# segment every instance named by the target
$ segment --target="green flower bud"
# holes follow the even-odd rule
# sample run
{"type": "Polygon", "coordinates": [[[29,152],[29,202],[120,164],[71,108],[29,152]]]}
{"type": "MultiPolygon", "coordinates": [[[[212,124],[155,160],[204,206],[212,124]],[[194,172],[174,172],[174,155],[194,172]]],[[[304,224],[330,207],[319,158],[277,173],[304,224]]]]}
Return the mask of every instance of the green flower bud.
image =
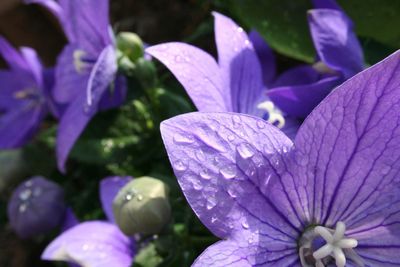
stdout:
{"type": "Polygon", "coordinates": [[[170,219],[171,209],[168,199],[169,189],[167,185],[161,181],[157,179],[149,177],[141,177],[132,180],[119,191],[113,202],[113,211],[116,222],[122,232],[127,235],[131,235],[139,233],[148,235],[153,234],[158,234],[170,219]]]}
{"type": "Polygon", "coordinates": [[[116,41],[118,50],[124,55],[124,56],[128,58],[133,62],[142,57],[143,57],[144,53],[143,43],[139,36],[134,33],[128,32],[122,32],[117,35],[116,41]]]}

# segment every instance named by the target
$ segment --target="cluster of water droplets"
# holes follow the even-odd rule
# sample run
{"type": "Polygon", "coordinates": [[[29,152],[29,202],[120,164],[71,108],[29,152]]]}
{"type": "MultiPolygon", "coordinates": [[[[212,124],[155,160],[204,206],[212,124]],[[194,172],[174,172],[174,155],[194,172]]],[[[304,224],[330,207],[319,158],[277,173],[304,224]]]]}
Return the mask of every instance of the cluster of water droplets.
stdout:
{"type": "Polygon", "coordinates": [[[135,189],[132,188],[128,191],[127,191],[124,197],[124,199],[127,203],[128,202],[135,199],[138,201],[142,201],[143,199],[143,195],[142,195],[135,189]]]}
{"type": "Polygon", "coordinates": [[[35,186],[33,182],[32,181],[28,181],[24,183],[24,187],[18,195],[18,197],[20,201],[19,205],[18,210],[20,213],[24,213],[28,208],[34,198],[41,196],[43,189],[39,186],[35,186]]]}

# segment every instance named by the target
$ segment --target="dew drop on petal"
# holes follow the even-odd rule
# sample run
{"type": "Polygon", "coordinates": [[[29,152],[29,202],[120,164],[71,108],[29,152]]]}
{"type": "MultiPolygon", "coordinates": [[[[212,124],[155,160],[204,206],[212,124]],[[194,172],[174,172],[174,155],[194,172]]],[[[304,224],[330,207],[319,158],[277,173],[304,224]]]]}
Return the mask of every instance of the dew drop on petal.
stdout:
{"type": "Polygon", "coordinates": [[[216,205],[217,203],[215,199],[213,198],[208,198],[207,201],[206,208],[209,210],[213,209],[216,205]]]}
{"type": "Polygon", "coordinates": [[[27,204],[25,203],[23,203],[19,205],[19,209],[18,209],[20,213],[24,213],[25,212],[27,208],[27,204]]]}
{"type": "Polygon", "coordinates": [[[381,168],[381,173],[382,175],[386,175],[390,172],[391,168],[390,166],[386,165],[381,168]]]}
{"type": "Polygon", "coordinates": [[[182,161],[179,160],[177,161],[173,164],[173,167],[176,169],[174,170],[180,171],[184,171],[188,168],[187,167],[182,161]]]}
{"type": "Polygon", "coordinates": [[[233,123],[234,128],[238,128],[239,127],[241,122],[241,118],[237,115],[235,115],[232,117],[233,123]]]}
{"type": "Polygon", "coordinates": [[[237,196],[237,195],[234,189],[233,188],[229,188],[227,191],[229,195],[233,198],[236,198],[237,196]]]}
{"type": "Polygon", "coordinates": [[[255,151],[254,149],[250,144],[246,143],[241,143],[241,144],[237,146],[237,150],[239,154],[243,159],[247,159],[252,157],[255,153],[255,151]]]}
{"type": "Polygon", "coordinates": [[[177,144],[190,144],[194,142],[194,140],[193,136],[189,135],[187,135],[175,134],[174,137],[174,142],[177,144]]]}
{"type": "Polygon", "coordinates": [[[233,135],[228,135],[228,139],[229,141],[233,141],[235,138],[235,136],[233,135]]]}
{"type": "Polygon", "coordinates": [[[25,189],[27,190],[23,190],[19,195],[20,200],[24,201],[28,200],[31,196],[32,195],[32,191],[29,189],[25,189]]]}
{"type": "Polygon", "coordinates": [[[204,179],[208,180],[211,179],[211,176],[208,170],[207,169],[203,169],[200,173],[200,176],[204,179]]]}
{"type": "Polygon", "coordinates": [[[247,221],[242,221],[242,226],[244,229],[248,229],[249,227],[249,225],[247,221]]]}
{"type": "Polygon", "coordinates": [[[227,165],[229,166],[225,166],[220,169],[220,172],[225,179],[233,179],[236,175],[236,166],[232,165],[227,165]]]}
{"type": "Polygon", "coordinates": [[[263,121],[259,120],[258,122],[257,120],[257,126],[260,130],[261,129],[265,128],[265,123],[263,121]]]}
{"type": "Polygon", "coordinates": [[[195,190],[201,190],[203,188],[202,184],[199,180],[194,178],[192,181],[193,187],[195,190]]]}
{"type": "Polygon", "coordinates": [[[200,162],[204,162],[206,159],[206,157],[203,151],[202,150],[198,150],[197,152],[196,150],[196,157],[200,162]]]}

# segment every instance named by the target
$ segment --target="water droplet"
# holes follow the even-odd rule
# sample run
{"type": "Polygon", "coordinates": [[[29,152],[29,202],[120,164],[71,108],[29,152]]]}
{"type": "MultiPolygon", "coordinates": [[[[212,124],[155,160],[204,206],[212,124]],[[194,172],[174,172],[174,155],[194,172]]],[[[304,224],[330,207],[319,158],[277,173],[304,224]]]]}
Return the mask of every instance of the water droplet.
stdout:
{"type": "Polygon", "coordinates": [[[88,244],[84,244],[82,247],[82,250],[86,251],[89,250],[90,246],[88,244]]]}
{"type": "Polygon", "coordinates": [[[196,157],[200,162],[204,162],[206,159],[206,157],[203,151],[202,150],[198,150],[197,152],[196,150],[196,157]]]}
{"type": "Polygon", "coordinates": [[[36,197],[40,196],[42,193],[42,188],[38,187],[36,187],[33,192],[33,195],[36,197]]]}
{"type": "Polygon", "coordinates": [[[295,157],[296,162],[301,166],[306,166],[308,163],[308,157],[305,155],[303,155],[299,153],[297,153],[295,157]]]}
{"type": "Polygon", "coordinates": [[[233,141],[235,138],[235,136],[233,135],[228,135],[228,139],[229,141],[233,141]]]}
{"type": "Polygon", "coordinates": [[[237,146],[237,150],[239,154],[243,159],[247,159],[253,157],[255,153],[255,150],[250,144],[246,143],[241,143],[241,144],[237,146]]]}
{"type": "Polygon", "coordinates": [[[212,217],[211,219],[211,223],[215,223],[217,221],[217,217],[212,217]]]}
{"type": "Polygon", "coordinates": [[[189,135],[187,135],[175,134],[174,137],[174,142],[177,144],[190,144],[194,142],[194,140],[193,136],[189,135]]]}
{"type": "Polygon", "coordinates": [[[176,55],[175,58],[175,62],[177,63],[181,63],[185,61],[185,60],[182,56],[178,55],[176,55]]]}
{"type": "Polygon", "coordinates": [[[237,115],[235,115],[232,117],[233,123],[234,128],[238,128],[239,127],[241,122],[241,118],[237,115]]]}
{"type": "Polygon", "coordinates": [[[19,205],[19,211],[20,213],[24,213],[25,212],[27,208],[27,204],[25,203],[23,203],[19,205]]]}
{"type": "Polygon", "coordinates": [[[28,200],[31,196],[32,195],[32,191],[29,189],[25,189],[27,190],[22,191],[19,195],[20,200],[24,201],[28,200]]]}
{"type": "Polygon", "coordinates": [[[261,129],[265,128],[265,122],[260,120],[258,121],[257,122],[257,126],[260,130],[261,129]]]}
{"type": "Polygon", "coordinates": [[[229,195],[233,198],[236,198],[237,196],[237,195],[234,189],[233,188],[229,188],[227,191],[229,195]]]}
{"type": "Polygon", "coordinates": [[[238,26],[237,30],[240,34],[241,33],[244,31],[243,28],[239,27],[238,26]]]}
{"type": "Polygon", "coordinates": [[[31,181],[26,181],[25,184],[26,187],[31,187],[33,184],[33,182],[31,181]]]}
{"type": "Polygon", "coordinates": [[[249,227],[249,225],[247,221],[242,221],[242,226],[244,229],[248,229],[249,227]]]}
{"type": "Polygon", "coordinates": [[[194,179],[192,180],[193,188],[196,190],[201,190],[203,187],[201,181],[197,180],[198,179],[194,179]]]}
{"type": "Polygon", "coordinates": [[[233,179],[236,175],[236,166],[232,165],[230,166],[226,166],[220,169],[220,172],[224,178],[229,179],[233,179]]]}
{"type": "Polygon", "coordinates": [[[182,161],[179,160],[177,161],[172,165],[174,166],[175,170],[180,171],[184,171],[188,168],[187,167],[182,161]]]}
{"type": "Polygon", "coordinates": [[[381,172],[382,175],[386,175],[390,172],[391,168],[390,166],[386,165],[382,167],[381,172]]]}
{"type": "Polygon", "coordinates": [[[215,199],[213,198],[208,198],[207,201],[206,207],[209,211],[210,210],[215,207],[217,203],[215,199]]]}
{"type": "Polygon", "coordinates": [[[205,169],[200,172],[200,176],[204,179],[209,180],[207,179],[211,179],[211,176],[208,170],[206,169],[205,169]]]}
{"type": "Polygon", "coordinates": [[[143,197],[140,193],[138,196],[137,194],[137,199],[138,201],[142,201],[143,199],[143,197]]]}
{"type": "Polygon", "coordinates": [[[126,194],[125,199],[125,200],[129,201],[133,198],[133,194],[130,193],[126,194]]]}

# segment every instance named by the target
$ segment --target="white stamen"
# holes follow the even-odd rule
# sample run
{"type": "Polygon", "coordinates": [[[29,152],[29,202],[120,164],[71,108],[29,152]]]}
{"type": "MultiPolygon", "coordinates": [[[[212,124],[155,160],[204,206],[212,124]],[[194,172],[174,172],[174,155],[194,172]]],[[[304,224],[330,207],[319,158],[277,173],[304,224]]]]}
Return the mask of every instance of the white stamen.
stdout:
{"type": "Polygon", "coordinates": [[[83,73],[84,69],[86,66],[87,65],[82,59],[86,54],[86,52],[78,49],[73,52],[73,60],[75,68],[75,70],[79,73],[83,73]]]}
{"type": "Polygon", "coordinates": [[[267,111],[269,116],[267,121],[272,124],[277,126],[279,128],[283,128],[285,124],[285,120],[283,115],[281,111],[277,108],[275,106],[270,100],[262,102],[256,106],[258,107],[256,108],[267,111]]]}
{"type": "Polygon", "coordinates": [[[321,61],[319,61],[315,63],[312,66],[317,72],[321,73],[325,74],[323,73],[330,74],[334,74],[337,72],[326,65],[326,64],[321,61]]]}
{"type": "Polygon", "coordinates": [[[322,259],[328,256],[334,257],[337,267],[344,267],[346,263],[346,257],[343,249],[351,249],[357,246],[358,244],[357,240],[350,238],[346,238],[344,234],[345,234],[346,227],[343,222],[338,222],[335,231],[331,233],[328,228],[320,226],[315,227],[314,231],[323,238],[328,243],[313,253],[313,256],[317,262],[317,267],[321,263],[322,265],[322,259]]]}

